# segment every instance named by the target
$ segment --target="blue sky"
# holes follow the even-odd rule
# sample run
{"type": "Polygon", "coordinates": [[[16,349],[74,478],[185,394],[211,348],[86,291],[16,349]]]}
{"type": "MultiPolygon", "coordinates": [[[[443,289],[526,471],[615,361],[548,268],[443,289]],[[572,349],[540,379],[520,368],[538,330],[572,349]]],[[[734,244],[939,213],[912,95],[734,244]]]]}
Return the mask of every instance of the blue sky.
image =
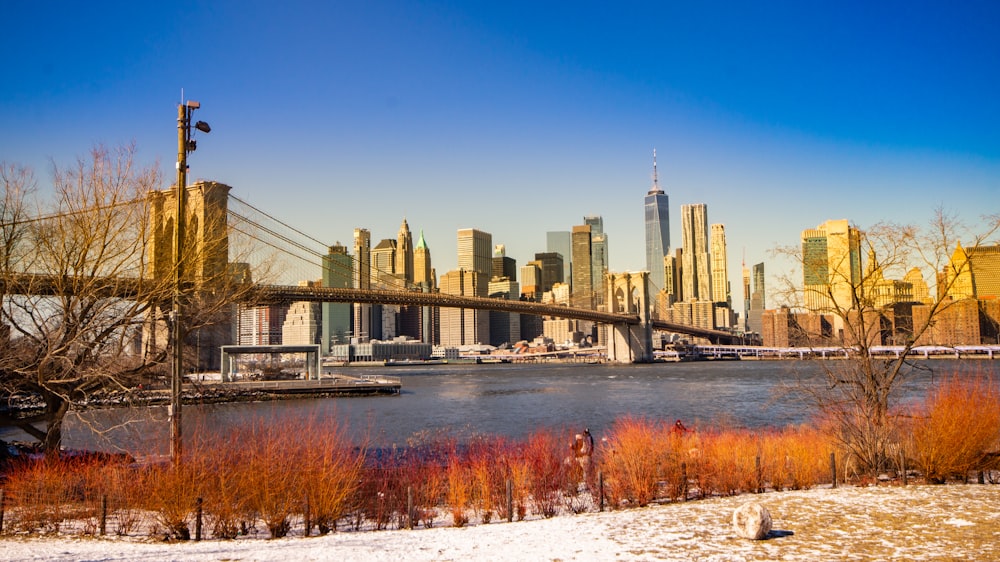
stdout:
{"type": "MultiPolygon", "coordinates": [[[[651,183],[652,150],[657,149],[660,183],[670,197],[672,242],[680,244],[680,205],[706,202],[710,221],[726,224],[733,298],[740,298],[739,262],[770,262],[769,250],[780,244],[796,244],[800,231],[830,219],[848,218],[863,227],[882,220],[924,225],[940,205],[969,222],[1000,210],[1000,8],[997,2],[696,2],[614,3],[602,2],[216,2],[7,2],[1,46],[5,72],[0,87],[0,160],[33,166],[45,186],[52,162],[68,165],[95,145],[136,142],[143,162],[160,164],[169,183],[176,159],[176,108],[182,94],[203,104],[194,116],[213,125],[190,158],[191,176],[233,185],[234,193],[323,241],[350,244],[354,227],[370,228],[374,240],[395,236],[404,216],[416,236],[422,228],[439,274],[456,267],[456,230],[469,227],[486,230],[522,265],[545,248],[545,231],[569,230],[587,215],[602,214],[609,237],[610,266],[617,271],[644,269],[643,198],[651,183]]],[[[769,278],[788,266],[767,267],[769,278]]]]}

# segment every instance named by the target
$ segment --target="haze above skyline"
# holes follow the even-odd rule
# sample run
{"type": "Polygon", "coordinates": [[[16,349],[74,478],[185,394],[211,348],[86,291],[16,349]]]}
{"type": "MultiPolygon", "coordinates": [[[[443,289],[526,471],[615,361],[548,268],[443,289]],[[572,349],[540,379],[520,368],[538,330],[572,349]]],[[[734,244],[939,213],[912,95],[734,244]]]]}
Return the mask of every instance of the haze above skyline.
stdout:
{"type": "Polygon", "coordinates": [[[764,3],[545,4],[540,3],[374,2],[351,4],[319,2],[218,2],[43,4],[20,2],[4,7],[9,24],[0,41],[7,73],[0,85],[0,160],[33,166],[43,189],[50,184],[50,161],[66,167],[96,144],[136,144],[143,163],[160,162],[165,188],[172,183],[176,156],[176,107],[183,95],[202,104],[194,117],[213,126],[190,157],[191,176],[231,184],[234,194],[325,242],[350,245],[354,227],[369,228],[373,242],[395,236],[404,217],[417,238],[422,229],[439,275],[456,267],[456,230],[470,227],[489,232],[521,266],[546,249],[545,232],[569,230],[587,215],[603,216],[612,271],[644,270],[643,198],[652,183],[652,150],[657,149],[659,183],[670,198],[671,242],[679,246],[681,204],[707,203],[709,222],[726,224],[730,281],[734,299],[740,298],[740,263],[769,262],[768,251],[778,245],[797,245],[801,231],[831,219],[848,218],[863,228],[881,220],[925,225],[939,205],[974,224],[982,214],[1000,212],[1000,37],[1000,3],[970,2],[949,6],[919,2],[764,3]]]}

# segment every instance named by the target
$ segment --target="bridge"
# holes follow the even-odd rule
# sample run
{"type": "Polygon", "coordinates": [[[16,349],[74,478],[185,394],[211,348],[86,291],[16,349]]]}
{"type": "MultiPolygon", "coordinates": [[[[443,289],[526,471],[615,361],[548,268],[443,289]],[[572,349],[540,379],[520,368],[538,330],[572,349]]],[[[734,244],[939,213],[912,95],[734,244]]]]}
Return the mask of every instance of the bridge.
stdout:
{"type": "MultiPolygon", "coordinates": [[[[603,302],[599,308],[510,299],[447,294],[418,285],[352,257],[349,263],[329,263],[327,251],[329,247],[231,194],[228,186],[211,182],[199,182],[187,188],[187,227],[183,278],[175,284],[174,274],[182,268],[172,264],[174,250],[171,246],[176,212],[176,189],[152,192],[147,200],[131,202],[147,207],[151,232],[145,258],[150,264],[150,271],[139,277],[116,275],[87,277],[84,287],[77,278],[27,271],[0,279],[0,289],[4,294],[67,295],[83,289],[102,298],[153,299],[158,301],[152,310],[164,310],[178,283],[185,294],[228,292],[234,305],[254,306],[305,302],[374,304],[493,311],[586,321],[607,326],[605,345],[610,362],[646,362],[654,360],[652,332],[658,330],[686,334],[707,339],[714,344],[736,343],[736,337],[728,332],[666,322],[653,318],[649,298],[650,289],[647,272],[608,273],[602,295],[585,295],[582,301],[603,302]],[[277,269],[291,271],[301,279],[317,279],[316,272],[333,267],[341,278],[365,280],[366,287],[337,287],[297,286],[252,279],[254,256],[259,263],[273,258],[283,262],[277,269]],[[228,289],[219,289],[218,280],[225,278],[228,289]],[[300,274],[287,264],[298,263],[300,274]],[[233,249],[240,244],[242,253],[233,249]],[[270,258],[259,256],[270,252],[270,258]]],[[[232,329],[222,329],[202,343],[216,349],[204,357],[217,356],[220,345],[236,343],[226,339],[232,329]]],[[[163,328],[147,328],[153,338],[164,336],[163,328]]]]}

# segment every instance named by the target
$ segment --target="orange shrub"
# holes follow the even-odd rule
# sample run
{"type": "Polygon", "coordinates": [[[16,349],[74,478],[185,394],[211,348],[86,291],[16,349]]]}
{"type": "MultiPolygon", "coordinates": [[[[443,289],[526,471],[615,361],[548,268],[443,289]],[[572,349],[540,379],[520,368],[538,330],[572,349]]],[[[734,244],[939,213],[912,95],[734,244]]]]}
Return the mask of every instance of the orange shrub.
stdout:
{"type": "Polygon", "coordinates": [[[785,489],[805,489],[830,480],[829,455],[835,444],[827,432],[810,426],[800,426],[768,431],[762,436],[761,449],[761,462],[762,482],[777,491],[785,489]]]}
{"type": "Polygon", "coordinates": [[[156,515],[158,522],[164,526],[166,534],[172,538],[186,540],[192,538],[189,524],[192,520],[199,491],[198,486],[201,474],[193,463],[185,462],[178,465],[150,466],[136,474],[148,492],[148,506],[156,515]]]}
{"type": "Polygon", "coordinates": [[[506,484],[509,473],[509,461],[512,454],[512,448],[506,438],[495,436],[480,436],[469,445],[468,457],[474,485],[473,500],[475,510],[484,523],[489,523],[494,513],[506,517],[506,484]]]}
{"type": "Polygon", "coordinates": [[[529,435],[523,448],[521,460],[527,468],[529,495],[533,512],[546,517],[552,517],[557,513],[562,491],[567,489],[572,478],[573,460],[568,447],[568,441],[560,440],[551,430],[543,429],[529,435]]]}
{"type": "Polygon", "coordinates": [[[446,496],[446,501],[452,513],[454,526],[461,527],[467,524],[469,520],[467,510],[471,503],[473,490],[472,477],[472,472],[468,465],[467,460],[457,453],[450,456],[446,470],[448,486],[446,496]]]}
{"type": "Polygon", "coordinates": [[[669,432],[661,422],[631,417],[626,417],[616,421],[601,446],[599,466],[605,477],[605,492],[611,507],[620,507],[624,504],[644,506],[656,498],[660,481],[665,475],[665,469],[671,452],[669,432]]]}
{"type": "Polygon", "coordinates": [[[9,471],[4,486],[6,510],[6,524],[19,531],[35,533],[59,532],[65,522],[81,517],[93,516],[83,501],[84,482],[77,464],[58,459],[28,460],[14,464],[9,471]]]}
{"type": "Polygon", "coordinates": [[[691,456],[688,462],[689,473],[696,481],[703,497],[714,494],[723,495],[731,495],[755,490],[757,486],[757,477],[756,460],[759,449],[757,437],[745,430],[704,431],[700,436],[701,448],[696,456],[691,456]]]}
{"type": "Polygon", "coordinates": [[[985,453],[1000,450],[1000,392],[991,377],[971,376],[967,378],[952,377],[946,379],[930,390],[923,405],[915,409],[912,425],[911,440],[911,453],[918,468],[930,482],[942,483],[949,477],[966,478],[970,471],[985,468],[985,453]]]}

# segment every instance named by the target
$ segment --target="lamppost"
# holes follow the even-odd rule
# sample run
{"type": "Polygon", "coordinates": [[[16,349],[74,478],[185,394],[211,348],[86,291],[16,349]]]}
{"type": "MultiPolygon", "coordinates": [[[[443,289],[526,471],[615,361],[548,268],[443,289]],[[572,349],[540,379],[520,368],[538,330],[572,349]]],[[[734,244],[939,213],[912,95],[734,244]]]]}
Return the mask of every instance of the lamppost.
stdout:
{"type": "MultiPolygon", "coordinates": [[[[171,420],[171,436],[170,449],[172,462],[176,465],[180,463],[182,450],[181,397],[183,375],[183,345],[184,333],[182,325],[182,303],[184,278],[182,253],[183,247],[186,206],[187,154],[196,150],[196,143],[191,137],[191,117],[194,110],[201,107],[198,101],[186,101],[178,105],[178,145],[176,209],[173,245],[173,256],[175,277],[171,317],[172,323],[172,340],[173,363],[172,367],[170,416],[171,420]]],[[[207,133],[211,130],[209,124],[199,120],[194,126],[198,130],[207,133]]]]}

